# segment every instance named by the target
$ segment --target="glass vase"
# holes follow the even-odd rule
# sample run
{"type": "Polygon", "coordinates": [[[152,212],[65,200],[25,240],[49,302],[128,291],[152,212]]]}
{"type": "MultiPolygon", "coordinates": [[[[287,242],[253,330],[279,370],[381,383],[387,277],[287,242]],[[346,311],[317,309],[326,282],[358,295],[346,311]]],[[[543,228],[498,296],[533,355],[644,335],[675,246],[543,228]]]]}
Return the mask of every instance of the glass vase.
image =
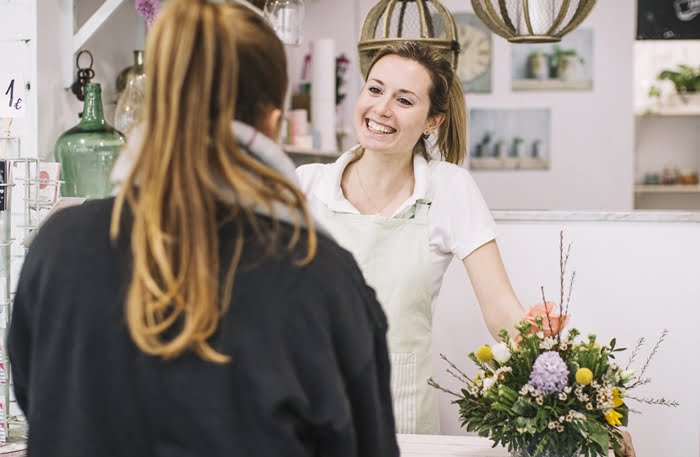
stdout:
{"type": "Polygon", "coordinates": [[[127,73],[125,87],[118,100],[114,117],[114,125],[117,130],[128,136],[133,127],[141,121],[145,97],[146,75],[144,71],[143,60],[143,51],[134,51],[134,64],[127,73]]]}
{"type": "MultiPolygon", "coordinates": [[[[572,453],[574,454],[564,452],[548,451],[543,452],[536,457],[578,457],[578,453],[572,453]]],[[[518,450],[512,450],[512,457],[533,457],[533,454],[526,449],[520,449],[518,450]]]]}
{"type": "Polygon", "coordinates": [[[86,86],[83,114],[80,123],[62,134],[57,141],[55,148],[56,159],[62,164],[62,175],[64,182],[61,188],[62,196],[79,197],[84,197],[88,199],[96,199],[108,197],[112,192],[112,186],[109,178],[111,170],[118,155],[125,143],[125,138],[120,132],[108,124],[104,118],[100,84],[91,83],[86,86]]]}

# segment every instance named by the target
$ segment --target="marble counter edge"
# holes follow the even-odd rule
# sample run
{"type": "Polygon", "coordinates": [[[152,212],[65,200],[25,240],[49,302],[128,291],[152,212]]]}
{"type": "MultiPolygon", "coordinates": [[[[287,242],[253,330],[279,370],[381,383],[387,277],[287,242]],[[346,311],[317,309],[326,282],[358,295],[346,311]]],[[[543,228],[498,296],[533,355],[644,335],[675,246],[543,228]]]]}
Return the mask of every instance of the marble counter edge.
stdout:
{"type": "Polygon", "coordinates": [[[648,211],[615,212],[609,211],[548,211],[528,210],[493,210],[492,214],[496,222],[616,222],[663,222],[686,223],[700,223],[700,212],[648,211]]]}

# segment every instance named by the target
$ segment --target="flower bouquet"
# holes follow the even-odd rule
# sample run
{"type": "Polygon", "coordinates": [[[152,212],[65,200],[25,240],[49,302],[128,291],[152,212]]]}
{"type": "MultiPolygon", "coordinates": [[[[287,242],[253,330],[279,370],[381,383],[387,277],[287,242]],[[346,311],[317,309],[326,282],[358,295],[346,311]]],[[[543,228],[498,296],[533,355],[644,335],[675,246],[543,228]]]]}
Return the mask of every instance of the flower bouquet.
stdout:
{"type": "Polygon", "coordinates": [[[443,355],[443,359],[451,366],[448,372],[465,385],[459,394],[444,388],[431,379],[429,384],[456,397],[453,403],[458,404],[462,426],[503,446],[517,457],[539,457],[606,456],[611,447],[617,455],[622,453],[623,441],[618,427],[627,425],[629,410],[627,402],[633,400],[650,404],[677,406],[677,402],[664,399],[640,398],[630,395],[633,389],[651,381],[643,375],[668,332],[663,331],[638,375],[630,368],[643,345],[644,339],[638,341],[625,368],[616,362],[616,355],[626,349],[617,347],[615,338],[607,344],[600,344],[594,334],[580,339],[580,332],[572,328],[563,336],[562,331],[569,320],[568,309],[575,273],[571,275],[568,297],[564,306],[564,278],[570,247],[564,252],[562,235],[560,244],[561,300],[558,306],[543,299],[543,303],[531,307],[525,318],[517,327],[518,333],[513,340],[505,329],[499,333],[502,342],[481,347],[468,355],[479,370],[473,379],[460,370],[443,355]]]}

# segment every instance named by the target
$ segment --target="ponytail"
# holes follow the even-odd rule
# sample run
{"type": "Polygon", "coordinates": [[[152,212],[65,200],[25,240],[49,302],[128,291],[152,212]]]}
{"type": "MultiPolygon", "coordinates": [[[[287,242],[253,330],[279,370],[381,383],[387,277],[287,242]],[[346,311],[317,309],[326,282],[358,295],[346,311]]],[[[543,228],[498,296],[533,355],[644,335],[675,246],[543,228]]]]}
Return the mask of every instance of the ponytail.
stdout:
{"type": "Polygon", "coordinates": [[[188,0],[171,0],[160,14],[149,33],[145,66],[148,73],[145,104],[144,137],[131,172],[124,183],[114,205],[110,235],[113,240],[118,238],[123,209],[126,204],[134,217],[131,232],[132,275],[125,303],[127,325],[133,341],[144,353],[171,359],[189,350],[208,362],[225,363],[230,356],[218,352],[209,342],[231,300],[235,273],[243,251],[245,226],[251,226],[257,239],[271,247],[279,234],[279,224],[259,224],[251,208],[227,200],[230,190],[237,200],[270,209],[280,204],[299,216],[286,248],[292,249],[300,239],[302,218],[307,224],[307,253],[300,263],[308,262],[314,257],[316,239],[302,193],[274,170],[256,161],[237,146],[230,124],[240,113],[246,121],[253,123],[258,116],[250,106],[261,101],[281,110],[283,100],[270,99],[269,94],[284,94],[287,79],[283,47],[270,26],[245,6],[188,0]],[[241,67],[252,75],[266,72],[257,61],[272,62],[282,69],[277,79],[266,79],[281,87],[260,87],[241,92],[241,67]],[[218,230],[225,223],[231,224],[235,231],[232,252],[222,255],[218,230]],[[231,256],[228,268],[220,261],[231,256]],[[259,55],[255,62],[248,60],[250,54],[259,55]]]}
{"type": "Polygon", "coordinates": [[[464,160],[467,146],[467,115],[465,99],[461,84],[457,76],[453,71],[453,75],[449,90],[447,106],[447,112],[444,114],[445,118],[439,129],[438,135],[437,146],[440,152],[442,160],[455,164],[460,164],[464,160]]]}

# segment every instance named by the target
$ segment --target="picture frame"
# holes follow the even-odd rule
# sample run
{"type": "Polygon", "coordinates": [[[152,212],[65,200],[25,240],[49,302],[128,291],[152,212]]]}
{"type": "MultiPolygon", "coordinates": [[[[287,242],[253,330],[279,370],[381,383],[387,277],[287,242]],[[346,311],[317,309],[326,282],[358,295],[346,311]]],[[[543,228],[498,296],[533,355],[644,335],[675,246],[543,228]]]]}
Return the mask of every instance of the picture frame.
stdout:
{"type": "Polygon", "coordinates": [[[593,90],[593,30],[584,28],[575,30],[563,37],[560,43],[534,43],[511,45],[511,63],[512,91],[549,90],[593,90]]]}
{"type": "Polygon", "coordinates": [[[472,108],[470,112],[469,133],[469,169],[474,170],[548,170],[550,166],[551,113],[549,108],[499,109],[472,108]]]}
{"type": "Polygon", "coordinates": [[[492,81],[493,42],[492,33],[480,20],[474,13],[454,13],[453,16],[457,29],[460,46],[460,52],[458,61],[457,72],[461,82],[463,91],[467,93],[490,93],[492,89],[492,81]]]}

